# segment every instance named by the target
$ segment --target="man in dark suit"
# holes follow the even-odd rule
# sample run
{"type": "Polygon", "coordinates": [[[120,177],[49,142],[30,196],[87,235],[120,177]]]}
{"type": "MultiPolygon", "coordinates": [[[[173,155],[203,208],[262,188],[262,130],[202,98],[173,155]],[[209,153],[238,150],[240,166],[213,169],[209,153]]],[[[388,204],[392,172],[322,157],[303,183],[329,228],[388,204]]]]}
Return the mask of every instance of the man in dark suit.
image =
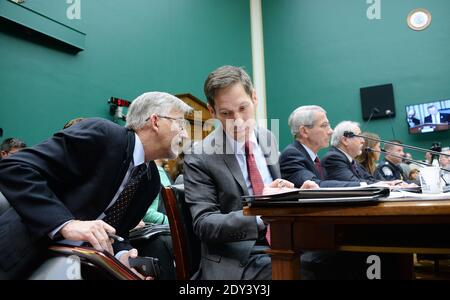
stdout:
{"type": "Polygon", "coordinates": [[[414,108],[413,110],[412,108],[408,110],[407,117],[407,122],[409,126],[410,127],[414,127],[420,125],[420,120],[414,116],[416,115],[414,108]]]}
{"type": "Polygon", "coordinates": [[[307,180],[311,180],[317,183],[321,187],[333,187],[360,186],[359,182],[334,180],[325,180],[326,176],[326,171],[321,166],[320,160],[316,153],[323,148],[328,147],[330,137],[333,132],[331,128],[324,109],[318,106],[302,106],[293,111],[289,118],[288,122],[295,140],[292,144],[288,145],[280,157],[280,168],[282,177],[292,182],[296,186],[300,186],[307,180]]]}
{"type": "Polygon", "coordinates": [[[190,107],[176,97],[165,93],[151,92],[142,95],[133,101],[128,111],[126,128],[102,119],[87,119],[57,133],[46,141],[33,147],[25,149],[0,163],[0,189],[15,210],[0,215],[0,228],[12,228],[0,234],[0,277],[24,276],[26,267],[22,262],[27,259],[27,247],[41,254],[52,241],[62,239],[74,243],[89,243],[96,249],[114,253],[118,259],[128,266],[128,257],[137,257],[137,251],[127,243],[114,242],[107,236],[113,232],[127,239],[129,230],[135,227],[142,218],[160,189],[160,180],[154,160],[160,158],[176,158],[178,150],[175,146],[178,141],[186,136],[184,114],[190,111],[190,107]],[[22,237],[16,237],[16,228],[20,228],[22,237]],[[29,244],[25,245],[17,240],[30,240],[29,244]],[[20,216],[19,221],[15,212],[20,216]]]}
{"type": "Polygon", "coordinates": [[[438,109],[435,105],[431,105],[427,107],[429,114],[429,115],[424,118],[424,123],[440,124],[441,123],[448,123],[450,120],[449,114],[441,114],[438,109]]]}
{"type": "MultiPolygon", "coordinates": [[[[260,217],[243,216],[241,195],[262,194],[265,187],[275,188],[279,183],[278,148],[274,136],[267,130],[256,127],[254,116],[257,99],[249,76],[241,67],[223,66],[210,73],[205,82],[204,88],[209,110],[214,118],[218,119],[221,125],[200,143],[196,144],[185,157],[184,174],[185,196],[192,215],[194,231],[201,241],[202,255],[199,272],[194,277],[204,279],[230,279],[234,280],[247,279],[271,279],[271,261],[269,255],[255,251],[259,243],[264,244],[265,226],[260,217]]],[[[285,186],[293,187],[292,183],[284,181],[285,186]]],[[[304,185],[316,186],[313,182],[308,182],[304,185]]]]}
{"type": "Polygon", "coordinates": [[[343,121],[336,126],[331,138],[331,148],[323,158],[322,165],[326,170],[327,174],[327,179],[332,180],[339,180],[352,181],[360,183],[372,184],[378,181],[363,168],[355,159],[355,157],[361,154],[364,141],[364,139],[359,137],[345,137],[344,132],[348,131],[358,135],[361,133],[358,123],[349,121],[343,121]]]}

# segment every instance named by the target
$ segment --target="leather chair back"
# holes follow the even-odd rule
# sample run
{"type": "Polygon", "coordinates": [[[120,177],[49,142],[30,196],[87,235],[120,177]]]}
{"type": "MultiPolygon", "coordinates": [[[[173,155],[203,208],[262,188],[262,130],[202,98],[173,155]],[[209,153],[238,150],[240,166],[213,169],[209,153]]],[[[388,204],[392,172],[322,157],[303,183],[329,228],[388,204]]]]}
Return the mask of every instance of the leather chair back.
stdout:
{"type": "Polygon", "coordinates": [[[161,193],[164,203],[169,221],[175,258],[177,279],[182,280],[187,280],[191,278],[199,268],[201,253],[201,245],[199,240],[194,233],[192,223],[192,218],[190,212],[190,210],[185,201],[184,190],[184,185],[182,184],[162,187],[161,193]]]}

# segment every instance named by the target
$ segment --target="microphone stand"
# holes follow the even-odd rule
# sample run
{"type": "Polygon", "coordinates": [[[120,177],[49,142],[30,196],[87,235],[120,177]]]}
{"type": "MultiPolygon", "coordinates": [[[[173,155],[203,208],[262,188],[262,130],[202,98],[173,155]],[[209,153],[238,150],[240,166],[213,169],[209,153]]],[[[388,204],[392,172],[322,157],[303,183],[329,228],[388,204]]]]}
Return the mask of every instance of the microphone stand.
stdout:
{"type": "MultiPolygon", "coordinates": [[[[373,108],[372,109],[372,110],[368,120],[365,124],[365,129],[366,129],[369,123],[374,115],[374,114],[378,114],[379,113],[379,109],[375,107],[373,108]]],[[[364,129],[363,131],[365,131],[364,129]]]]}
{"type": "Polygon", "coordinates": [[[396,139],[395,135],[393,122],[392,118],[392,114],[394,114],[389,110],[387,110],[386,113],[387,114],[390,121],[391,130],[392,130],[393,139],[396,139]]]}
{"type": "Polygon", "coordinates": [[[414,150],[422,152],[429,152],[433,155],[441,155],[445,156],[450,157],[450,155],[448,154],[443,153],[418,147],[392,142],[387,141],[379,139],[376,139],[355,134],[354,133],[349,131],[345,131],[344,133],[344,137],[352,138],[353,137],[358,137],[378,142],[382,142],[386,144],[392,144],[390,145],[400,146],[405,148],[414,150]]]}

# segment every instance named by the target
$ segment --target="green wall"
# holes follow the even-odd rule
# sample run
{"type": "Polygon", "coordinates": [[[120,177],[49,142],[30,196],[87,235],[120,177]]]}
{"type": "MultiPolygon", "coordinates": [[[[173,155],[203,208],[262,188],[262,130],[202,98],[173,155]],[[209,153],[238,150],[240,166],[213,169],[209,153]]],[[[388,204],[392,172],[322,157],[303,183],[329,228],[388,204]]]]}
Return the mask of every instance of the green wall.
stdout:
{"type": "Polygon", "coordinates": [[[143,92],[155,90],[177,93],[190,93],[203,100],[203,83],[208,73],[220,65],[230,64],[243,66],[252,73],[249,1],[238,0],[81,0],[81,20],[70,20],[66,18],[66,0],[60,0],[27,0],[27,5],[60,22],[86,33],[85,50],[77,53],[41,38],[33,38],[31,31],[0,25],[0,125],[4,130],[4,138],[12,136],[21,138],[31,145],[38,143],[62,127],[67,120],[81,116],[110,118],[107,100],[112,96],[132,100],[143,92]]]}
{"type": "MultiPolygon", "coordinates": [[[[393,82],[395,99],[396,117],[393,121],[396,137],[406,143],[429,148],[434,141],[441,141],[445,146],[450,146],[450,131],[417,135],[409,135],[405,118],[405,105],[450,98],[450,19],[448,15],[450,8],[450,0],[409,0],[381,1],[381,20],[369,20],[366,15],[366,11],[369,6],[365,0],[262,0],[263,11],[268,118],[280,118],[280,144],[281,150],[292,141],[286,119],[297,106],[315,104],[324,107],[333,126],[343,120],[352,120],[362,122],[359,88],[393,82]],[[420,32],[413,31],[406,25],[406,18],[411,10],[420,7],[428,9],[432,15],[432,22],[429,28],[420,32]]],[[[389,119],[371,120],[367,128],[368,131],[379,133],[382,139],[392,139],[392,133],[389,119]]],[[[413,152],[414,157],[422,158],[423,154],[413,152]]]]}

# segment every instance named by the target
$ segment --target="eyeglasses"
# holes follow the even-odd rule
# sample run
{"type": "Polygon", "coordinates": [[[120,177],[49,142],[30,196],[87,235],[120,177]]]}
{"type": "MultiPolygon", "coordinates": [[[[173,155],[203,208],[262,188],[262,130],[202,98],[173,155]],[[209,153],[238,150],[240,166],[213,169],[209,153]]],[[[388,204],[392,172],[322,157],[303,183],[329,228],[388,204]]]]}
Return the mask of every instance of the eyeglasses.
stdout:
{"type": "MultiPolygon", "coordinates": [[[[157,115],[158,117],[168,119],[172,121],[176,121],[180,128],[183,129],[187,129],[185,128],[189,125],[189,121],[183,118],[175,118],[168,116],[161,115],[157,115]]],[[[150,118],[150,117],[145,120],[147,122],[150,118]]]]}
{"type": "MultiPolygon", "coordinates": [[[[320,128],[325,129],[330,128],[330,123],[326,122],[325,122],[320,125],[319,126],[320,128]]],[[[309,128],[313,128],[314,126],[314,124],[309,124],[311,125],[302,125],[309,128]]]]}

